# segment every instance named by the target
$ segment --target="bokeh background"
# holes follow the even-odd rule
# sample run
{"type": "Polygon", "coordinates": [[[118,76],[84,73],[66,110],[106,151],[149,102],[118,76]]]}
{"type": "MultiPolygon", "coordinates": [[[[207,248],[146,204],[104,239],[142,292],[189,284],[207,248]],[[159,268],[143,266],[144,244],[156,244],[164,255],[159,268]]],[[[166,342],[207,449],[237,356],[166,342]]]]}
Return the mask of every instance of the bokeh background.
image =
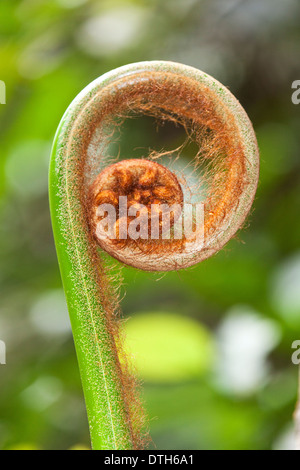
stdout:
{"type": "MultiPolygon", "coordinates": [[[[297,366],[291,362],[292,342],[300,338],[300,140],[300,107],[291,103],[292,81],[299,79],[300,3],[296,0],[97,0],[0,0],[0,79],[6,82],[6,104],[0,104],[0,339],[6,343],[6,365],[0,365],[0,449],[56,449],[89,448],[89,434],[77,364],[52,235],[48,204],[47,183],[50,148],[56,128],[65,109],[82,88],[103,73],[130,62],[158,59],[182,62],[207,72],[229,87],[245,108],[255,128],[261,153],[261,174],[256,198],[246,226],[221,252],[194,268],[161,276],[124,267],[124,297],[121,304],[126,318],[127,342],[143,385],[143,398],[148,415],[153,447],[160,449],[292,449],[294,444],[293,413],[297,397],[297,366]]],[[[172,147],[178,136],[171,129],[157,139],[142,119],[137,130],[131,126],[123,135],[125,150],[143,145],[160,146],[159,138],[172,147]]]]}

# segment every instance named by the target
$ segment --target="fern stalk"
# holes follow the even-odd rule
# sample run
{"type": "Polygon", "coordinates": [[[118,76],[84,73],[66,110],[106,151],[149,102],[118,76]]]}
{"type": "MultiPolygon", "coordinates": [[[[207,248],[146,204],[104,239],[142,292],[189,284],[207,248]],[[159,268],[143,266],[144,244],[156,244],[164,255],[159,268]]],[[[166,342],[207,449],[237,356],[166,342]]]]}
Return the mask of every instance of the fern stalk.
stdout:
{"type": "Polygon", "coordinates": [[[105,291],[108,281],[95,262],[97,255],[86,225],[84,209],[81,202],[82,189],[81,158],[78,148],[80,137],[72,134],[72,129],[78,110],[83,104],[75,100],[68,109],[61,122],[54,141],[50,170],[50,206],[53,230],[60,269],[69,312],[86,405],[92,444],[93,449],[132,449],[133,445],[130,428],[120,380],[120,370],[114,342],[107,319],[107,301],[103,301],[106,292],[99,292],[99,283],[105,291]]]}

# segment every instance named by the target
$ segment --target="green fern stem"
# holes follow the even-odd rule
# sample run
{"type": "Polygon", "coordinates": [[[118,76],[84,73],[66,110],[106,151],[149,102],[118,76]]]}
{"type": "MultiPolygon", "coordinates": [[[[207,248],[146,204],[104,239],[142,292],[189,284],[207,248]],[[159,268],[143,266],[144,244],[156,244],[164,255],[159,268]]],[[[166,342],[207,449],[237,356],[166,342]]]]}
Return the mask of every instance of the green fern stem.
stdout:
{"type": "Polygon", "coordinates": [[[128,414],[124,401],[120,373],[120,368],[113,337],[108,323],[106,309],[110,307],[104,299],[106,286],[108,282],[98,265],[96,249],[89,232],[83,202],[83,179],[82,168],[85,156],[85,137],[90,124],[89,119],[89,109],[84,108],[99,87],[99,82],[93,84],[74,100],[64,115],[54,139],[50,169],[50,207],[54,237],[61,274],[69,312],[86,405],[92,444],[93,449],[133,449],[133,444],[128,414]]]}

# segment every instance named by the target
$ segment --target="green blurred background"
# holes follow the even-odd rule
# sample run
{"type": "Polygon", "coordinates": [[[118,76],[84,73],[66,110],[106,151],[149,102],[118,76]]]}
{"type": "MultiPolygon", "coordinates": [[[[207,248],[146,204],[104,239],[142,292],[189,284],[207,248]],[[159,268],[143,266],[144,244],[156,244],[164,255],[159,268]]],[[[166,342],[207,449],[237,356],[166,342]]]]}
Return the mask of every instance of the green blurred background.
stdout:
{"type": "MultiPolygon", "coordinates": [[[[6,105],[0,104],[0,260],[0,339],[6,343],[6,365],[0,365],[0,449],[56,449],[89,448],[89,434],[77,364],[53,241],[48,207],[47,178],[50,148],[59,120],[72,99],[91,81],[111,69],[132,62],[157,59],[172,60],[194,66],[214,76],[231,90],[245,108],[256,130],[261,154],[261,174],[256,198],[246,226],[221,252],[194,268],[161,276],[125,268],[122,307],[126,321],[127,341],[139,376],[143,382],[143,398],[148,415],[153,449],[293,449],[293,414],[297,396],[297,366],[291,363],[291,343],[300,337],[300,156],[300,106],[291,104],[292,82],[299,78],[300,4],[298,0],[99,0],[0,0],[0,79],[6,82],[6,105]]],[[[160,146],[159,138],[172,147],[178,137],[170,128],[165,139],[151,134],[148,123],[141,120],[137,132],[131,127],[123,136],[125,150],[144,145],[160,146]]]]}

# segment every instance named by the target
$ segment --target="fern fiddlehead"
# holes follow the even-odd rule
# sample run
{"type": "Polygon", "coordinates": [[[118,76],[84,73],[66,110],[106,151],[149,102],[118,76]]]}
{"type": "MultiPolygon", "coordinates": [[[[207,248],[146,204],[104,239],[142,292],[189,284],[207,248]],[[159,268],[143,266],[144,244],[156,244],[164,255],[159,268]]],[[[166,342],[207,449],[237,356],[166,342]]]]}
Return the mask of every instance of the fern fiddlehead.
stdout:
{"type": "MultiPolygon", "coordinates": [[[[126,264],[151,271],[164,271],[186,268],[203,260],[220,250],[242,225],[252,204],[258,180],[259,160],[257,145],[252,126],[243,108],[226,88],[213,78],[193,68],[169,62],[155,61],[133,64],[114,70],[91,83],[70,105],[62,119],[54,140],[50,170],[50,205],[55,243],[69,311],[88,415],[93,449],[136,449],[141,447],[139,418],[134,417],[134,385],[121,364],[116,346],[118,339],[118,323],[115,319],[116,301],[112,294],[110,278],[103,260],[103,250],[126,264]],[[192,170],[193,184],[184,171],[175,165],[183,149],[171,152],[152,152],[144,159],[117,160],[115,156],[109,156],[109,144],[114,138],[114,129],[122,124],[124,118],[146,114],[162,122],[169,120],[184,127],[189,138],[197,144],[199,151],[186,166],[192,170]],[[127,210],[140,203],[151,219],[151,205],[166,203],[170,205],[176,202],[180,209],[171,221],[171,235],[152,239],[148,228],[140,239],[130,237],[103,241],[97,234],[98,208],[100,203],[112,204],[117,214],[114,227],[118,232],[121,221],[118,200],[120,196],[127,196],[127,210]],[[197,230],[179,239],[174,236],[174,225],[187,202],[193,205],[196,200],[202,204],[201,238],[197,237],[197,230]]],[[[128,217],[125,222],[126,229],[133,218],[128,217]]]]}

